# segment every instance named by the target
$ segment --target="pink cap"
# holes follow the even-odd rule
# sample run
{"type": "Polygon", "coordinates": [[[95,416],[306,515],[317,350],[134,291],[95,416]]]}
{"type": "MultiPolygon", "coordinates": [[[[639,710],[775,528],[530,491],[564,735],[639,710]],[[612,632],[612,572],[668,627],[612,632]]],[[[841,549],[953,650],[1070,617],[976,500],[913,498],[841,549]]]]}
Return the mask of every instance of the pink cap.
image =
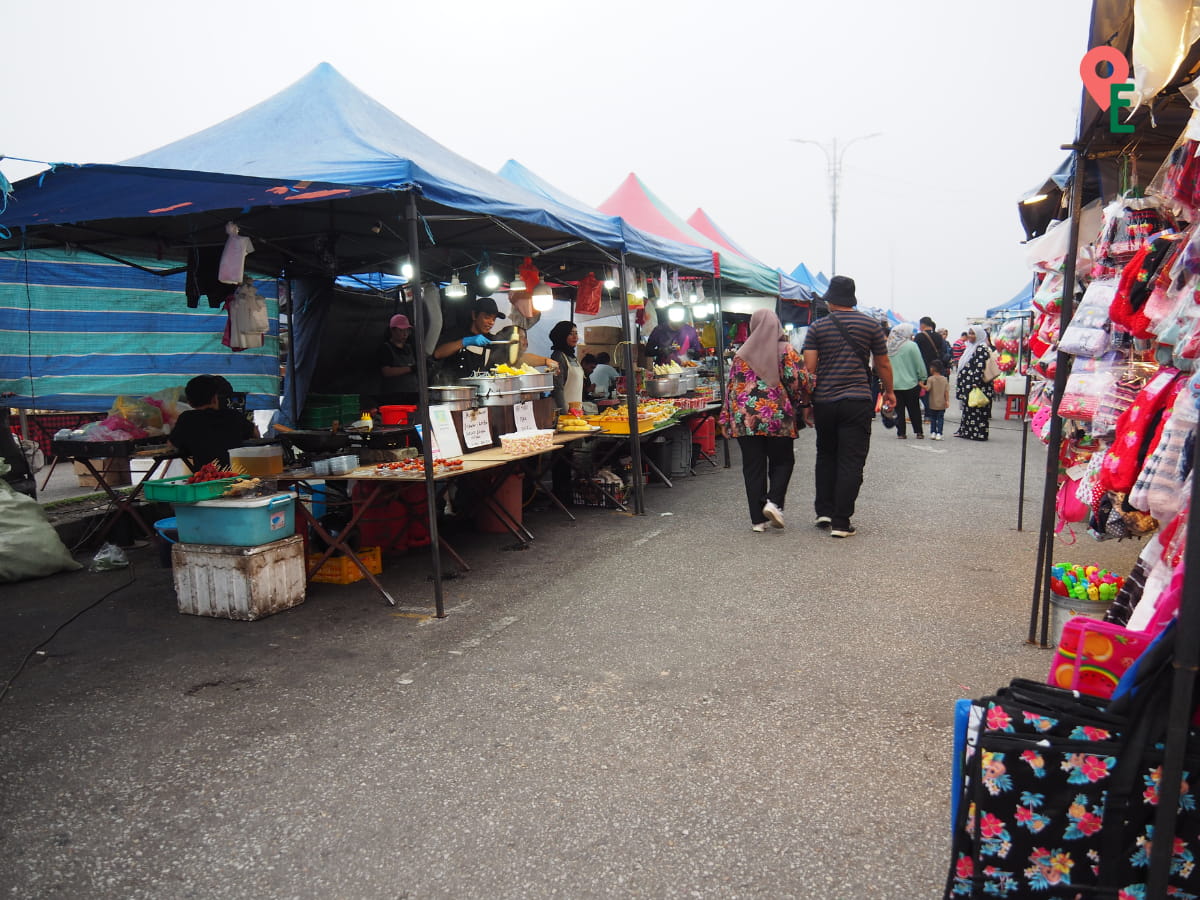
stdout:
{"type": "Polygon", "coordinates": [[[396,314],[389,320],[389,327],[392,328],[411,329],[411,325],[407,316],[403,314],[396,314]]]}

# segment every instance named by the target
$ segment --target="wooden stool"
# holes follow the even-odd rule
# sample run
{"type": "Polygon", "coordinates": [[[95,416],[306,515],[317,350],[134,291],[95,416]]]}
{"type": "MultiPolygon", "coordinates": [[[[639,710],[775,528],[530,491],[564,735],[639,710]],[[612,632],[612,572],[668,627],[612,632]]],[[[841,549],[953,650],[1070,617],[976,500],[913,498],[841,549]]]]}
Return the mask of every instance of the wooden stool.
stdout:
{"type": "Polygon", "coordinates": [[[1006,400],[1005,420],[1013,418],[1023,418],[1025,411],[1025,397],[1022,395],[1007,395],[1006,400]]]}

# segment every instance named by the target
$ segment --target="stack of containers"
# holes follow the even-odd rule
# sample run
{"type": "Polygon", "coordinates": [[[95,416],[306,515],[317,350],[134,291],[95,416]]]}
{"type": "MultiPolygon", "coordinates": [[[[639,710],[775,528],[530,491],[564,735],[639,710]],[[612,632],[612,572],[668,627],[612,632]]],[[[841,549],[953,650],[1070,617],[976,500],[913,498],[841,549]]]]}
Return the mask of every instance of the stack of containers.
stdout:
{"type": "Polygon", "coordinates": [[[187,485],[182,478],[147,483],[145,491],[149,499],[167,500],[173,504],[179,541],[172,546],[171,558],[179,612],[251,621],[304,602],[306,577],[302,537],[295,534],[295,495],[289,492],[243,498],[220,498],[235,478],[187,485]]]}

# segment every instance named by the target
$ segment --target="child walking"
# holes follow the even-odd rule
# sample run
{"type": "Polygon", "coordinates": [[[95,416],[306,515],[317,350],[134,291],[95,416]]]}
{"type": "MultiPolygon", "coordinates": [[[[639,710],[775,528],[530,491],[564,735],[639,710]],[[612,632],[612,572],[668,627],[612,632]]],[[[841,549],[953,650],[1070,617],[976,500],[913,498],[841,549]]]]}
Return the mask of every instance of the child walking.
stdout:
{"type": "Polygon", "coordinates": [[[932,360],[929,364],[930,376],[920,385],[926,389],[928,402],[931,437],[932,440],[943,440],[943,433],[945,412],[950,404],[949,382],[945,375],[946,365],[939,360],[932,360]]]}

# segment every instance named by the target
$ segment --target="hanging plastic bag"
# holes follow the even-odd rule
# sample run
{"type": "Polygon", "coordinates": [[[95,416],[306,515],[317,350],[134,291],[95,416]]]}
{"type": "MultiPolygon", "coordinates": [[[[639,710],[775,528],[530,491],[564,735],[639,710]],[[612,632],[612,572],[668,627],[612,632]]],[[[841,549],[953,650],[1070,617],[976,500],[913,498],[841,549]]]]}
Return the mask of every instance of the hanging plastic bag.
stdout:
{"type": "Polygon", "coordinates": [[[987,406],[989,402],[987,395],[980,387],[972,388],[968,396],[968,406],[972,408],[982,408],[987,406]]]}

